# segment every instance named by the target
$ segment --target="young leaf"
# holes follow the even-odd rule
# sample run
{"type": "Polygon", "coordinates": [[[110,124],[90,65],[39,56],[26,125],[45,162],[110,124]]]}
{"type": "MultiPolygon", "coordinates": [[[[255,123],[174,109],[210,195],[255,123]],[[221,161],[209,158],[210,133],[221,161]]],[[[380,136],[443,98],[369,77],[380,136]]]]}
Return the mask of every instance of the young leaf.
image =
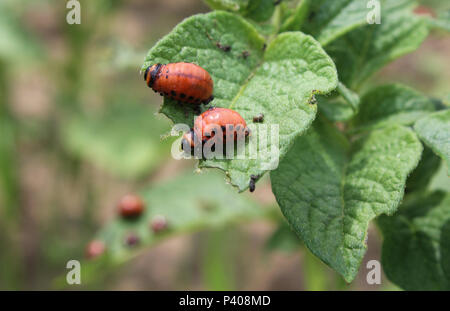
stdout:
{"type": "Polygon", "coordinates": [[[225,10],[233,12],[241,12],[245,11],[245,10],[249,4],[250,0],[204,0],[204,1],[211,9],[218,10],[225,10]]]}
{"type": "Polygon", "coordinates": [[[291,15],[284,20],[282,25],[280,28],[280,32],[300,30],[307,16],[309,10],[310,2],[312,0],[301,0],[291,15]]]}
{"type": "Polygon", "coordinates": [[[449,176],[450,174],[450,109],[439,111],[418,120],[414,125],[414,129],[423,142],[446,162],[449,176]]]}
{"type": "Polygon", "coordinates": [[[381,216],[378,221],[383,233],[384,239],[382,250],[382,260],[384,272],[391,281],[406,290],[450,290],[450,276],[448,268],[450,245],[449,241],[450,233],[449,229],[450,221],[450,195],[443,192],[434,192],[401,206],[398,212],[392,217],[381,216]]]}
{"type": "Polygon", "coordinates": [[[382,13],[383,18],[381,24],[368,25],[354,30],[327,46],[326,50],[335,62],[339,72],[339,78],[344,84],[353,89],[358,89],[362,82],[388,63],[400,57],[417,49],[424,40],[428,34],[428,29],[425,22],[422,18],[416,16],[409,12],[383,12],[382,13]]]}
{"type": "Polygon", "coordinates": [[[256,22],[262,22],[266,21],[273,15],[275,8],[275,4],[274,0],[250,0],[250,2],[244,15],[244,17],[245,17],[252,20],[256,22]]]}
{"type": "Polygon", "coordinates": [[[427,190],[431,180],[439,170],[441,163],[441,159],[437,156],[434,153],[431,149],[425,146],[422,155],[421,159],[417,167],[411,174],[408,178],[406,186],[406,193],[410,193],[416,191],[423,191],[427,190]]]}
{"type": "Polygon", "coordinates": [[[410,125],[414,123],[417,119],[426,115],[435,110],[432,101],[420,93],[406,86],[394,84],[379,86],[370,90],[362,97],[360,110],[358,115],[355,120],[355,126],[361,129],[371,129],[395,124],[410,125]]]}
{"type": "Polygon", "coordinates": [[[319,110],[331,121],[346,121],[350,119],[358,112],[360,101],[358,94],[347,88],[343,83],[339,82],[336,90],[328,96],[318,96],[317,98],[319,110]]]}
{"type": "Polygon", "coordinates": [[[215,10],[223,10],[232,12],[240,14],[240,15],[256,22],[263,22],[269,19],[272,15],[275,9],[275,5],[273,0],[204,0],[207,5],[211,8],[215,10]]]}
{"type": "MultiPolygon", "coordinates": [[[[295,137],[303,133],[309,126],[315,117],[317,107],[309,102],[313,94],[324,94],[334,89],[337,84],[337,74],[333,63],[320,46],[313,38],[298,32],[285,33],[276,37],[263,53],[264,40],[248,22],[238,16],[225,12],[215,12],[203,15],[197,15],[187,19],[176,27],[172,32],[156,44],[150,51],[144,64],[143,69],[155,63],[190,62],[200,65],[210,73],[214,81],[214,106],[235,109],[250,124],[254,116],[263,113],[265,117],[264,126],[279,126],[279,148],[281,157],[287,152],[295,137]],[[231,51],[225,52],[217,47],[210,37],[231,46],[231,51]],[[246,58],[242,57],[243,50],[251,54],[246,58]]],[[[264,165],[270,158],[264,157],[271,148],[258,145],[258,159],[210,160],[200,161],[200,167],[215,167],[226,171],[232,183],[242,191],[248,187],[251,175],[261,175],[265,172],[264,165]]],[[[193,124],[193,114],[186,118],[184,112],[185,107],[165,98],[161,111],[175,122],[193,124]]],[[[256,132],[250,138],[256,139],[256,132]]]]}
{"type": "Polygon", "coordinates": [[[342,35],[353,29],[366,23],[366,17],[368,13],[367,5],[367,1],[361,0],[316,0],[311,2],[311,6],[308,18],[308,22],[304,24],[304,31],[313,35],[323,45],[325,45],[342,35]]]}
{"type": "Polygon", "coordinates": [[[189,174],[178,176],[175,180],[150,187],[148,190],[142,191],[141,196],[145,203],[145,212],[136,219],[125,219],[117,218],[105,227],[98,235],[98,239],[105,243],[108,257],[114,262],[118,263],[128,259],[135,254],[135,247],[126,246],[125,239],[128,234],[135,234],[139,240],[138,250],[150,246],[170,235],[179,234],[201,229],[212,228],[216,229],[229,224],[252,220],[264,216],[265,211],[252,201],[243,195],[236,194],[232,189],[224,186],[224,179],[217,174],[195,175],[189,174]],[[151,223],[157,217],[164,217],[167,224],[167,229],[157,233],[152,232],[151,223]]]}
{"type": "Polygon", "coordinates": [[[143,106],[128,102],[124,104],[114,104],[109,106],[106,112],[98,116],[78,116],[69,121],[67,125],[63,127],[62,138],[66,147],[74,153],[92,162],[106,170],[125,178],[139,177],[149,172],[165,159],[165,153],[169,148],[169,140],[161,142],[160,136],[168,126],[166,121],[155,118],[154,111],[143,106]]]}
{"type": "MultiPolygon", "coordinates": [[[[304,31],[313,35],[324,46],[352,30],[367,24],[368,17],[372,11],[376,11],[376,7],[368,7],[369,1],[365,0],[316,0],[311,2],[311,6],[308,18],[308,22],[304,25],[304,31]]],[[[410,0],[380,0],[380,6],[383,10],[381,16],[383,19],[384,12],[392,12],[412,7],[413,2],[410,0]]]]}
{"type": "Polygon", "coordinates": [[[353,280],[366,250],[367,229],[371,220],[382,213],[393,214],[402,198],[407,175],[416,167],[423,148],[413,131],[399,125],[373,131],[368,136],[360,138],[351,150],[345,137],[332,126],[322,121],[316,121],[312,130],[305,135],[297,139],[294,145],[280,164],[279,168],[271,173],[272,188],[282,212],[310,250],[323,261],[337,271],[349,282],[353,280]]]}

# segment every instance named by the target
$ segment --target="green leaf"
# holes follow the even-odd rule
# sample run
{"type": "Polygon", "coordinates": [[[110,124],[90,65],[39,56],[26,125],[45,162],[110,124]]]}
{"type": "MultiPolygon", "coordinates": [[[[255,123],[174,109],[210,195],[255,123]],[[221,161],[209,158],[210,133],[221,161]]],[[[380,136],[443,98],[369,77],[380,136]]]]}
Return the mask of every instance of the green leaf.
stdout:
{"type": "Polygon", "coordinates": [[[141,105],[127,102],[123,104],[113,104],[103,113],[91,116],[77,116],[68,121],[67,125],[63,127],[62,138],[65,145],[71,152],[94,163],[105,170],[126,178],[140,177],[147,174],[165,160],[171,140],[162,141],[160,136],[167,127],[167,122],[156,118],[153,110],[141,105]]]}
{"type": "Polygon", "coordinates": [[[450,290],[450,276],[448,268],[450,245],[449,241],[450,233],[449,229],[450,219],[450,195],[442,192],[434,192],[401,206],[398,212],[392,217],[380,217],[378,221],[383,233],[384,239],[382,250],[382,260],[384,272],[391,281],[406,290],[450,290]]]}
{"type": "Polygon", "coordinates": [[[414,125],[414,129],[423,142],[446,162],[449,176],[450,174],[450,109],[439,111],[418,120],[414,125]]]}
{"type": "Polygon", "coordinates": [[[417,165],[423,148],[412,130],[399,126],[394,126],[373,131],[361,138],[350,148],[347,139],[332,126],[320,120],[315,122],[312,130],[296,140],[295,144],[280,164],[279,168],[271,173],[272,188],[283,214],[311,251],[323,261],[339,273],[350,283],[355,277],[366,250],[367,229],[371,220],[382,213],[393,214],[402,198],[407,176],[417,165]]]}
{"type": "Polygon", "coordinates": [[[312,0],[301,0],[291,15],[284,20],[282,25],[280,28],[280,32],[300,30],[307,16],[309,10],[310,2],[312,0]]]}
{"type": "Polygon", "coordinates": [[[274,11],[275,7],[273,0],[204,0],[207,5],[211,8],[215,10],[223,10],[228,11],[239,14],[244,17],[248,18],[256,22],[263,22],[269,19],[272,15],[274,11]]]}
{"type": "Polygon", "coordinates": [[[367,1],[361,0],[316,0],[311,2],[311,6],[308,21],[304,26],[304,31],[313,35],[323,45],[327,44],[351,30],[366,23],[366,17],[368,12],[367,5],[367,1]]]}
{"type": "Polygon", "coordinates": [[[350,119],[358,112],[360,100],[358,94],[349,89],[343,84],[339,82],[337,89],[332,93],[328,96],[318,96],[317,98],[319,110],[331,121],[346,121],[350,119]]]}
{"type": "Polygon", "coordinates": [[[427,20],[428,24],[431,29],[437,29],[444,30],[450,32],[450,10],[447,10],[440,13],[437,18],[428,18],[427,20]]]}
{"type": "MultiPolygon", "coordinates": [[[[156,44],[150,51],[142,68],[144,69],[154,63],[191,62],[200,65],[210,73],[214,81],[214,106],[235,109],[250,124],[254,116],[263,113],[265,117],[264,126],[279,126],[279,148],[281,157],[286,153],[296,136],[304,133],[314,119],[318,108],[309,102],[313,94],[328,93],[337,86],[337,73],[331,60],[313,38],[298,32],[285,33],[276,37],[263,53],[264,40],[249,23],[237,16],[226,12],[214,12],[207,14],[190,17],[180,24],[168,35],[156,44]],[[231,52],[225,52],[217,48],[205,33],[207,29],[210,36],[232,47],[231,52]],[[241,56],[245,49],[251,55],[245,59],[241,56]]],[[[263,165],[270,160],[267,150],[271,150],[270,144],[264,152],[263,146],[258,146],[258,159],[210,160],[200,162],[200,167],[215,167],[226,171],[232,183],[242,191],[248,187],[251,175],[262,175],[265,171],[263,165]]],[[[193,113],[186,119],[184,108],[173,101],[165,99],[161,111],[175,122],[193,124],[193,113]]],[[[257,136],[255,132],[250,139],[256,142],[257,136]]]]}
{"type": "Polygon", "coordinates": [[[215,10],[225,10],[233,12],[241,12],[245,11],[245,10],[249,4],[250,0],[204,0],[205,3],[211,8],[215,10]]]}
{"type": "MultiPolygon", "coordinates": [[[[417,167],[408,178],[406,188],[406,192],[408,193],[416,191],[425,191],[429,185],[431,180],[439,170],[441,163],[441,161],[439,157],[435,155],[431,149],[425,146],[422,155],[421,159],[417,167]]],[[[448,183],[450,180],[447,180],[448,183]]]]}
{"type": "MultiPolygon", "coordinates": [[[[375,8],[368,8],[368,0],[314,0],[311,4],[308,21],[304,26],[304,31],[313,35],[324,46],[351,31],[357,28],[368,24],[367,20],[369,13],[375,8]]],[[[381,16],[400,10],[412,7],[413,1],[409,0],[381,0],[380,5],[382,12],[381,16]]]]}
{"type": "Polygon", "coordinates": [[[178,234],[210,228],[215,229],[231,224],[254,220],[264,216],[265,211],[246,196],[237,194],[231,188],[225,187],[225,180],[217,174],[194,174],[189,173],[176,178],[172,181],[152,186],[141,192],[141,196],[145,203],[146,207],[145,211],[138,219],[128,220],[117,218],[107,225],[98,235],[98,239],[104,241],[107,251],[107,255],[111,261],[119,263],[131,258],[136,254],[136,250],[151,246],[162,239],[174,234],[178,234]],[[167,232],[153,233],[150,226],[151,221],[157,216],[164,216],[167,222],[167,232]],[[126,236],[131,233],[136,234],[140,241],[140,247],[129,247],[124,243],[126,236]]]}
{"type": "Polygon", "coordinates": [[[245,17],[257,22],[263,22],[268,20],[273,14],[275,9],[274,0],[250,0],[250,2],[247,8],[246,12],[244,16],[245,17]]]}
{"type": "Polygon", "coordinates": [[[339,79],[346,85],[352,89],[358,89],[361,84],[374,73],[390,62],[400,57],[417,49],[428,35],[428,29],[423,18],[418,17],[409,12],[396,12],[382,11],[382,24],[367,25],[361,28],[356,29],[327,46],[326,50],[335,62],[339,72],[339,79]]]}
{"type": "Polygon", "coordinates": [[[362,97],[360,110],[358,115],[355,119],[355,126],[360,129],[372,129],[394,124],[411,125],[418,119],[426,115],[435,110],[432,101],[420,93],[406,86],[395,84],[388,84],[390,85],[379,86],[371,89],[362,97]]]}

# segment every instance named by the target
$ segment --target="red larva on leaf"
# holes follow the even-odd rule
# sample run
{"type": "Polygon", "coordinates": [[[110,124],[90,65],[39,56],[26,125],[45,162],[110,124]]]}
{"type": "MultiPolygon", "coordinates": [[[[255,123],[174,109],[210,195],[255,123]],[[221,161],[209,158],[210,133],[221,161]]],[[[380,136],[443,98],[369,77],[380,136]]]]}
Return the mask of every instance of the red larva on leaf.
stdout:
{"type": "Polygon", "coordinates": [[[121,199],[121,200],[118,205],[118,209],[120,214],[123,218],[134,218],[140,216],[144,210],[144,203],[141,198],[135,195],[130,194],[125,196],[121,199]]]}
{"type": "Polygon", "coordinates": [[[105,252],[106,248],[105,244],[102,241],[98,240],[92,240],[87,246],[85,252],[85,254],[88,259],[92,259],[101,255],[105,252]]]}
{"type": "Polygon", "coordinates": [[[167,221],[165,217],[161,215],[157,215],[152,219],[150,224],[151,228],[154,233],[158,233],[167,229],[168,225],[167,221]]]}
{"type": "Polygon", "coordinates": [[[133,233],[129,233],[126,237],[125,240],[125,244],[128,246],[135,246],[135,245],[139,244],[140,240],[138,236],[137,235],[133,233]]]}
{"type": "MultiPolygon", "coordinates": [[[[214,132],[214,128],[221,127],[224,137],[226,137],[226,128],[231,125],[236,132],[243,131],[246,137],[250,133],[245,121],[239,113],[231,109],[223,108],[210,108],[199,116],[195,121],[193,130],[185,134],[183,138],[182,145],[189,144],[194,148],[195,137],[201,138],[202,143],[211,138],[206,134],[214,132]]],[[[235,134],[235,139],[238,137],[235,134]]]]}
{"type": "Polygon", "coordinates": [[[198,104],[208,104],[213,98],[213,81],[210,75],[206,70],[199,66],[191,63],[180,62],[178,63],[172,63],[164,65],[160,64],[157,64],[147,68],[144,75],[144,78],[148,86],[152,88],[156,92],[175,100],[185,103],[198,104]]]}

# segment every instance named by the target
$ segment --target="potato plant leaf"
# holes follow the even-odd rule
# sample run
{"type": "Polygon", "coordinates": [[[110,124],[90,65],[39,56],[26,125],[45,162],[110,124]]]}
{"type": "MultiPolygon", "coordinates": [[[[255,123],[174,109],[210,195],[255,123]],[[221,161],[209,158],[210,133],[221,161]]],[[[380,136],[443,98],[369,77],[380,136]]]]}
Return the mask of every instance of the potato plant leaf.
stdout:
{"type": "Polygon", "coordinates": [[[272,15],[275,9],[275,5],[273,0],[204,0],[209,7],[214,10],[223,10],[239,14],[242,16],[247,18],[256,22],[263,22],[269,19],[272,15]]]}
{"type": "Polygon", "coordinates": [[[370,90],[362,97],[360,110],[358,115],[355,119],[355,126],[359,128],[368,129],[381,127],[394,124],[411,125],[418,119],[426,115],[435,110],[433,103],[428,98],[417,91],[406,86],[395,84],[391,84],[376,87],[370,90]]]}
{"type": "MultiPolygon", "coordinates": [[[[308,18],[308,22],[304,24],[304,31],[313,35],[324,46],[336,39],[352,30],[367,24],[368,16],[370,16],[370,12],[376,10],[376,6],[368,6],[370,1],[364,0],[315,0],[311,1],[310,10],[308,18]]],[[[384,11],[394,12],[412,7],[413,1],[409,0],[379,0],[380,6],[384,11]]]]}
{"type": "Polygon", "coordinates": [[[280,29],[281,32],[288,31],[296,31],[300,30],[308,14],[311,0],[301,0],[297,5],[297,7],[284,19],[280,29]]]}
{"type": "Polygon", "coordinates": [[[415,123],[414,128],[421,140],[446,162],[449,176],[450,174],[450,109],[439,111],[431,114],[420,119],[415,123]]]}
{"type": "MultiPolygon", "coordinates": [[[[435,155],[433,151],[429,148],[425,146],[419,164],[416,168],[411,174],[408,178],[406,186],[406,193],[410,193],[416,191],[426,191],[428,188],[433,177],[439,170],[442,161],[439,157],[435,155]]],[[[450,180],[448,179],[446,181],[449,185],[450,180]]]]}
{"type": "Polygon", "coordinates": [[[417,49],[428,35],[428,28],[423,18],[413,15],[410,11],[388,12],[382,11],[383,18],[381,24],[368,25],[356,29],[328,45],[326,49],[335,62],[339,72],[339,78],[344,84],[353,89],[358,89],[363,82],[374,73],[390,62],[400,57],[417,49]]]}
{"type": "Polygon", "coordinates": [[[366,17],[368,12],[367,5],[367,1],[361,0],[314,0],[316,1],[311,1],[309,14],[307,23],[304,24],[304,31],[313,35],[323,45],[325,45],[342,35],[351,30],[366,23],[366,17]]]}
{"type": "Polygon", "coordinates": [[[367,136],[361,138],[350,148],[348,141],[337,129],[320,119],[307,134],[297,139],[294,145],[280,164],[279,168],[271,173],[272,188],[281,209],[290,224],[312,252],[344,277],[347,282],[353,281],[366,250],[367,229],[371,220],[381,214],[393,215],[402,199],[407,176],[417,166],[422,150],[422,145],[412,130],[401,126],[393,126],[370,132],[367,136]]]}
{"type": "Polygon", "coordinates": [[[384,239],[382,250],[382,261],[384,271],[390,280],[406,290],[450,290],[449,256],[450,252],[450,194],[442,192],[434,192],[420,197],[402,205],[394,216],[388,217],[383,216],[378,219],[378,223],[383,233],[384,239]]]}
{"type": "MultiPolygon", "coordinates": [[[[217,11],[207,14],[196,15],[185,20],[151,49],[142,68],[143,70],[154,63],[191,62],[200,65],[210,73],[214,81],[214,106],[231,108],[239,112],[249,125],[254,117],[262,112],[265,117],[264,123],[270,130],[275,126],[279,126],[279,152],[281,157],[287,152],[295,138],[305,132],[315,118],[317,106],[309,102],[313,94],[323,94],[332,91],[337,86],[337,74],[334,64],[317,42],[311,37],[299,32],[284,33],[274,38],[263,51],[265,41],[253,26],[240,17],[230,13],[217,11]],[[230,46],[231,50],[226,52],[216,46],[216,41],[230,46]],[[241,55],[245,50],[250,54],[246,58],[241,55]]],[[[267,152],[272,146],[257,145],[258,159],[208,160],[200,161],[200,167],[215,167],[226,171],[232,184],[237,186],[241,192],[248,187],[251,175],[262,175],[267,170],[263,167],[269,160],[267,152]]],[[[186,107],[166,98],[160,111],[177,123],[185,123],[192,126],[194,116],[191,109],[188,119],[184,116],[186,107]]],[[[257,139],[256,131],[250,139],[257,139]]],[[[245,147],[248,155],[249,142],[245,147]]]]}

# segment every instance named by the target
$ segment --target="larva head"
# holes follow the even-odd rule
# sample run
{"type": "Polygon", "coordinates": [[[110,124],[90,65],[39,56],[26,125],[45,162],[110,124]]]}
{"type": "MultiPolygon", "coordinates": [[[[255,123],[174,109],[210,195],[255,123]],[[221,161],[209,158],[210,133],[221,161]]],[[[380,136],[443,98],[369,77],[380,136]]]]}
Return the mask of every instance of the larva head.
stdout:
{"type": "Polygon", "coordinates": [[[147,68],[144,74],[144,79],[149,87],[153,87],[152,86],[155,80],[162,65],[160,64],[156,64],[147,68]]]}

